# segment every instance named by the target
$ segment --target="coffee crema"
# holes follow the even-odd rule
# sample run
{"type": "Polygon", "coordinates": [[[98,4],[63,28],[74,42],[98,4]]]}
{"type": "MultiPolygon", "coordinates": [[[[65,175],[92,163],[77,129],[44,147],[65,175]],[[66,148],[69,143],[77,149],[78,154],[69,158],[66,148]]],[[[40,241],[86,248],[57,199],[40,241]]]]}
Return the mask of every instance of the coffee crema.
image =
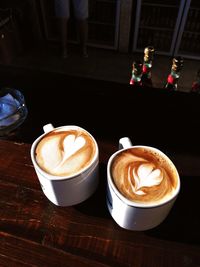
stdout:
{"type": "Polygon", "coordinates": [[[113,180],[120,193],[125,197],[130,200],[139,203],[147,205],[159,204],[172,197],[178,185],[178,175],[176,170],[172,162],[168,159],[155,150],[145,147],[135,147],[123,151],[118,154],[113,160],[111,167],[111,171],[113,180]]]}
{"type": "Polygon", "coordinates": [[[96,151],[96,144],[92,138],[87,132],[82,129],[65,129],[64,128],[56,129],[47,134],[41,139],[36,148],[35,153],[35,157],[37,162],[41,169],[49,174],[57,176],[65,176],[65,177],[74,175],[82,171],[85,167],[89,166],[94,158],[96,151]]]}

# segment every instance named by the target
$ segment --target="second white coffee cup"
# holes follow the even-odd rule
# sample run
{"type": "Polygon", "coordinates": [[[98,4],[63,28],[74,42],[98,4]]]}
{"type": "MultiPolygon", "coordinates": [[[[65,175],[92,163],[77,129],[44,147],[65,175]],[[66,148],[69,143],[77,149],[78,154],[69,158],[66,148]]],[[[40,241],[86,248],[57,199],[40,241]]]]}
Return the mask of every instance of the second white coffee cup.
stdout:
{"type": "Polygon", "coordinates": [[[142,231],[156,227],[167,217],[180,191],[180,180],[178,172],[176,168],[169,158],[161,151],[155,148],[147,146],[133,146],[129,138],[126,137],[119,140],[119,150],[112,155],[109,159],[107,167],[107,206],[111,215],[117,224],[123,228],[130,230],[142,231]],[[156,155],[156,165],[151,162],[152,156],[156,155]],[[161,199],[159,199],[160,190],[162,195],[161,199]],[[165,171],[163,165],[167,166],[165,171]],[[144,198],[144,202],[140,200],[144,198]],[[130,198],[133,194],[133,199],[130,198]]]}
{"type": "MultiPolygon", "coordinates": [[[[68,126],[63,126],[55,128],[50,124],[43,126],[44,134],[37,138],[33,143],[31,147],[31,158],[37,175],[42,189],[46,197],[54,204],[60,206],[70,206],[78,204],[89,198],[95,191],[98,185],[99,177],[99,152],[97,143],[93,136],[87,131],[81,127],[72,125],[68,126]],[[49,173],[42,165],[44,157],[47,157],[49,161],[45,166],[51,168],[51,157],[55,157],[54,153],[58,153],[59,158],[61,154],[61,161],[70,158],[70,154],[75,157],[70,162],[70,167],[78,164],[79,159],[83,165],[82,158],[76,158],[76,153],[83,150],[84,144],[88,150],[90,145],[93,152],[91,158],[86,165],[82,167],[77,171],[73,171],[66,175],[65,175],[62,167],[60,163],[58,165],[55,169],[60,171],[62,175],[49,173]],[[62,151],[54,152],[57,151],[56,145],[60,145],[60,141],[58,141],[54,138],[56,134],[67,133],[69,131],[75,133],[75,135],[71,134],[66,139],[63,134],[61,141],[62,143],[62,151]],[[41,155],[42,159],[39,164],[36,151],[43,140],[48,143],[44,145],[45,149],[41,150],[41,155]],[[84,140],[84,138],[89,140],[88,142],[84,140]],[[54,139],[50,140],[52,135],[54,139]],[[71,151],[67,151],[69,147],[71,151]],[[71,147],[75,145],[75,148],[71,147]]],[[[81,157],[84,157],[83,151],[81,155],[81,157]]]]}

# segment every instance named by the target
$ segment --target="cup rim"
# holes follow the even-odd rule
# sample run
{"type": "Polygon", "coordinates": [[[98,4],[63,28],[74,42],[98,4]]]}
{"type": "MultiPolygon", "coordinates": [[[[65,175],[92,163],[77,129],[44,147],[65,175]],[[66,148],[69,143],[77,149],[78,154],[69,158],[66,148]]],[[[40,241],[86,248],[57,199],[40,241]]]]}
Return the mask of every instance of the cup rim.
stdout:
{"type": "Polygon", "coordinates": [[[49,131],[41,135],[32,143],[31,148],[31,158],[34,165],[34,166],[41,175],[49,180],[60,181],[64,180],[68,180],[73,179],[82,175],[89,170],[94,169],[95,169],[98,164],[99,160],[99,151],[97,142],[95,139],[88,131],[81,127],[76,125],[66,125],[62,126],[56,127],[49,131]],[[55,130],[62,129],[60,128],[75,129],[79,129],[87,133],[92,139],[95,145],[95,154],[90,164],[85,167],[78,172],[74,173],[73,175],[67,176],[58,176],[50,174],[43,170],[38,164],[35,158],[35,150],[37,146],[37,145],[44,136],[55,130]]]}
{"type": "Polygon", "coordinates": [[[170,202],[175,199],[178,195],[179,194],[181,185],[180,178],[178,171],[176,167],[170,158],[163,152],[157,148],[151,146],[145,145],[134,145],[127,148],[125,148],[118,150],[111,155],[108,161],[107,166],[107,178],[108,186],[110,186],[117,197],[123,202],[127,205],[132,207],[143,208],[156,208],[160,206],[162,206],[170,202]],[[146,203],[146,204],[138,202],[135,202],[126,198],[122,193],[120,193],[113,181],[110,170],[113,160],[117,155],[123,151],[128,150],[133,148],[137,148],[138,147],[142,147],[151,149],[157,152],[167,159],[173,167],[175,171],[178,181],[177,186],[174,191],[172,196],[171,196],[165,200],[160,203],[146,203]]]}

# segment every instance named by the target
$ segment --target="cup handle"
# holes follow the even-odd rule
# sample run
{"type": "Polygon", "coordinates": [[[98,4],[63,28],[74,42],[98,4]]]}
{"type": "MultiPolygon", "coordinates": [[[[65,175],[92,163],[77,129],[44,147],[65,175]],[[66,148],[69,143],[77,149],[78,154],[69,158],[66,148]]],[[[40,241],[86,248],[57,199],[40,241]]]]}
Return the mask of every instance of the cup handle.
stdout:
{"type": "Polygon", "coordinates": [[[43,129],[44,133],[47,133],[53,130],[54,128],[52,124],[50,123],[48,124],[43,126],[43,129]]]}
{"type": "Polygon", "coordinates": [[[120,150],[121,149],[128,148],[132,146],[132,142],[131,142],[130,138],[126,137],[122,137],[124,138],[120,138],[119,141],[119,145],[118,149],[120,150]]]}

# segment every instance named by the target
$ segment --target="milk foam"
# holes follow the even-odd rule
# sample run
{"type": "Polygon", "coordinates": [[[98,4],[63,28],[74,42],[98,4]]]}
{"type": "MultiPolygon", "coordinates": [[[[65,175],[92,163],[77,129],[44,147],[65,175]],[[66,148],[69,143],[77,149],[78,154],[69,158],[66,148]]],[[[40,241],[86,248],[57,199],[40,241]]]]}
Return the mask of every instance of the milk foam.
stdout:
{"type": "Polygon", "coordinates": [[[160,184],[164,178],[163,175],[162,171],[159,169],[154,169],[154,165],[150,163],[143,163],[136,169],[131,170],[130,166],[128,172],[128,179],[131,184],[131,177],[134,177],[135,182],[133,186],[132,184],[131,186],[135,194],[142,195],[146,194],[146,192],[141,189],[147,187],[152,187],[160,184]]]}
{"type": "Polygon", "coordinates": [[[93,140],[89,135],[89,134],[83,131],[73,130],[54,130],[54,131],[44,136],[44,137],[39,143],[36,149],[36,160],[38,164],[42,169],[50,174],[58,176],[68,176],[73,175],[79,172],[83,169],[90,164],[94,157],[96,149],[95,144],[93,140]]]}
{"type": "Polygon", "coordinates": [[[136,202],[153,204],[154,203],[160,203],[170,198],[173,194],[176,188],[177,184],[177,178],[175,169],[169,161],[163,158],[161,155],[153,153],[151,150],[146,150],[143,148],[133,148],[124,151],[118,154],[115,158],[112,164],[111,169],[113,179],[115,184],[120,192],[128,199],[136,202]]]}

